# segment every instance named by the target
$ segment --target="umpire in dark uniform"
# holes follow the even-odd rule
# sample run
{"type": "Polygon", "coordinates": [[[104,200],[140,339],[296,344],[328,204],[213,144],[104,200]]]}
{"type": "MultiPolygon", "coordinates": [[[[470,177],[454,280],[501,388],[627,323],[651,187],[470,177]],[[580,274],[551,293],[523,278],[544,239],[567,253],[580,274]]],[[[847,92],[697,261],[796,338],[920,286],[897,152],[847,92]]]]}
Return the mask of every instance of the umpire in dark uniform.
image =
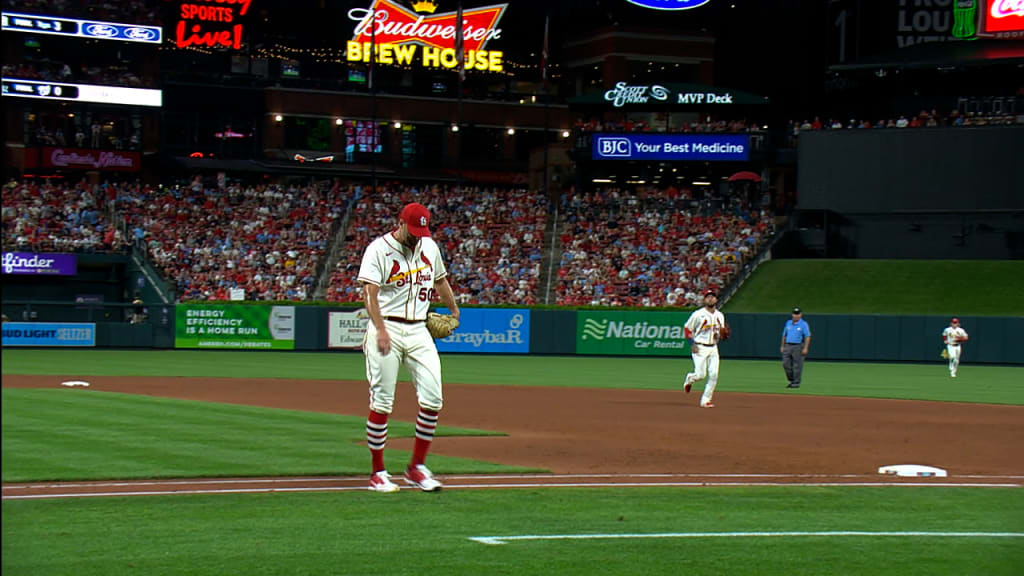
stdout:
{"type": "Polygon", "coordinates": [[[799,388],[800,384],[804,361],[804,357],[808,354],[811,337],[811,332],[808,324],[802,317],[802,310],[796,306],[792,311],[792,319],[786,322],[783,329],[780,350],[783,360],[783,366],[789,383],[787,388],[799,388]]]}

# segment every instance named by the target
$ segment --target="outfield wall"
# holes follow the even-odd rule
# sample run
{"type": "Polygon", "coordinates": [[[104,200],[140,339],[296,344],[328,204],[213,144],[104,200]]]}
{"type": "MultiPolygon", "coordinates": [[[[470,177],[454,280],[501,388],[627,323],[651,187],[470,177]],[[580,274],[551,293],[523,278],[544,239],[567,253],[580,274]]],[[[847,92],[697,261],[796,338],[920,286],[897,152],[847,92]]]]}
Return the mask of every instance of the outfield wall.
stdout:
{"type": "MultiPolygon", "coordinates": [[[[94,326],[96,347],[139,348],[254,349],[315,351],[359,349],[368,317],[362,309],[340,307],[225,304],[205,305],[151,306],[148,319],[142,324],[106,321],[107,314],[92,313],[88,321],[94,326]]],[[[450,338],[438,341],[438,349],[445,353],[636,356],[687,356],[691,352],[682,328],[689,311],[564,310],[495,308],[463,308],[461,328],[450,338]]],[[[821,360],[842,360],[936,362],[943,347],[941,332],[948,324],[947,316],[863,315],[824,314],[806,316],[813,333],[810,357],[821,360]]],[[[964,351],[964,362],[1024,365],[1024,317],[960,317],[971,338],[964,351]]],[[[778,359],[781,330],[789,314],[726,314],[733,337],[719,346],[723,357],[778,359]]],[[[83,312],[81,304],[31,304],[32,314],[23,313],[25,306],[4,302],[4,310],[24,330],[34,322],[78,322],[83,312]]],[[[13,335],[5,333],[4,346],[18,345],[13,335]]]]}

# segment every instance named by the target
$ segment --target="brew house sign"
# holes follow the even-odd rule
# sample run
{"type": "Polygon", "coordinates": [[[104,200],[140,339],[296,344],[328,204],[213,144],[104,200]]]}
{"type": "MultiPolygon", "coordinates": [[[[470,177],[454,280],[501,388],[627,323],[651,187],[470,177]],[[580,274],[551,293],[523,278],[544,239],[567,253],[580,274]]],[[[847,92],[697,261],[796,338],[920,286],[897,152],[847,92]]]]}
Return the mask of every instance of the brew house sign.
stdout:
{"type": "Polygon", "coordinates": [[[629,85],[625,82],[618,82],[614,88],[605,92],[604,99],[617,107],[633,104],[654,104],[660,102],[680,104],[734,104],[733,94],[729,92],[703,91],[678,91],[658,85],[629,85]]]}
{"type": "Polygon", "coordinates": [[[415,62],[424,66],[454,69],[458,67],[457,39],[458,27],[462,28],[465,69],[498,72],[503,70],[503,52],[484,49],[490,40],[501,38],[502,30],[497,26],[509,4],[500,4],[463,10],[461,23],[457,22],[457,11],[434,14],[438,5],[430,0],[418,0],[412,4],[413,11],[392,0],[374,0],[369,9],[356,8],[349,10],[348,16],[355,24],[353,37],[347,44],[347,61],[370,62],[372,54],[376,52],[375,62],[384,65],[410,65],[415,62]]]}

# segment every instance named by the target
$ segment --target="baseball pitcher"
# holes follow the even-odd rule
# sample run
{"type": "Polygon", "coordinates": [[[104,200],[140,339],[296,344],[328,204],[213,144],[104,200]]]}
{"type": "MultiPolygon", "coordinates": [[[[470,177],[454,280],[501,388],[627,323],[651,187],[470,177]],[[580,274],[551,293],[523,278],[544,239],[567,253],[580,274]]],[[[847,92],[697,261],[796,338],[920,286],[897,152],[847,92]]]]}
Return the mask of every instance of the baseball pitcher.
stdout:
{"type": "Polygon", "coordinates": [[[707,290],[704,295],[704,306],[694,311],[685,324],[685,335],[692,340],[692,356],[694,364],[694,371],[686,375],[684,382],[684,392],[689,393],[694,383],[707,377],[707,382],[700,403],[700,407],[713,408],[712,398],[718,380],[720,359],[717,344],[723,336],[728,337],[728,328],[723,314],[716,309],[718,299],[715,291],[707,290]]]}
{"type": "Polygon", "coordinates": [[[948,364],[950,376],[956,379],[962,351],[962,343],[967,341],[969,337],[966,331],[961,327],[958,318],[952,318],[950,326],[946,327],[942,333],[942,338],[946,345],[946,349],[948,357],[948,364]]]}
{"type": "Polygon", "coordinates": [[[457,320],[460,311],[448,281],[446,268],[437,245],[430,237],[428,209],[420,204],[411,202],[402,209],[396,229],[372,241],[365,250],[358,276],[363,288],[366,309],[370,319],[363,344],[370,398],[366,431],[373,469],[369,490],[380,492],[394,492],[400,490],[390,479],[384,464],[383,453],[387,438],[387,420],[392,411],[399,368],[404,363],[412,377],[419,405],[413,454],[405,475],[405,482],[426,491],[437,491],[442,487],[424,463],[434,435],[443,401],[440,360],[435,343],[427,329],[426,322],[431,301],[438,295],[457,320]]]}

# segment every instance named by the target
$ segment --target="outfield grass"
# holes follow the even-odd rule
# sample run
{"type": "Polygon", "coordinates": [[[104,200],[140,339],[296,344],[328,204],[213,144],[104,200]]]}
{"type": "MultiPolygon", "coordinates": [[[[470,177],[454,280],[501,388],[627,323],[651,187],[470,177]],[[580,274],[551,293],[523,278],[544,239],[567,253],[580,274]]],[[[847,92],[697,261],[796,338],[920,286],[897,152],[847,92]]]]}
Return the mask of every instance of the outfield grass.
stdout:
{"type": "Polygon", "coordinates": [[[762,264],[724,308],[725,313],[746,312],[788,313],[794,304],[814,313],[995,316],[1024,316],[1024,291],[1020,287],[1020,279],[1024,277],[1024,261],[858,260],[776,260],[762,264]]]}
{"type": "Polygon", "coordinates": [[[502,575],[685,574],[689,576],[732,574],[787,576],[798,574],[918,575],[951,574],[1012,575],[1024,565],[1024,539],[1017,537],[857,536],[811,536],[679,537],[687,533],[816,532],[853,531],[1011,533],[1024,535],[1024,492],[1018,489],[813,487],[767,488],[688,488],[456,490],[432,494],[410,491],[387,495],[364,492],[105,498],[3,502],[3,571],[7,574],[88,576],[214,574],[279,575],[283,574],[502,575]],[[505,545],[483,545],[472,536],[552,536],[603,535],[607,538],[508,541],[505,545]],[[612,537],[639,534],[677,536],[656,538],[612,537]]]}
{"type": "MultiPolygon", "coordinates": [[[[360,475],[366,473],[365,418],[94,391],[84,394],[62,389],[2,389],[2,482],[24,481],[279,475],[360,475]]],[[[432,457],[432,464],[452,473],[475,473],[505,471],[538,471],[530,468],[518,468],[437,455],[432,457]]],[[[413,424],[395,420],[389,426],[389,438],[413,437],[413,424]]],[[[388,462],[398,473],[409,459],[408,451],[388,450],[388,462]]],[[[443,426],[437,435],[488,435],[492,433],[443,426]]]]}
{"type": "MultiPolygon", "coordinates": [[[[723,359],[718,391],[726,392],[780,393],[1011,404],[1024,405],[1024,368],[962,364],[958,380],[950,379],[943,360],[930,364],[817,362],[811,355],[805,367],[804,386],[798,391],[784,389],[786,381],[779,361],[723,359]]],[[[86,378],[97,375],[323,379],[365,380],[364,356],[354,353],[252,352],[214,351],[20,350],[3,349],[2,374],[52,374],[86,378]]],[[[684,373],[693,368],[691,358],[543,357],[463,355],[449,354],[441,356],[445,381],[450,383],[669,390],[680,388],[684,373]]]]}

